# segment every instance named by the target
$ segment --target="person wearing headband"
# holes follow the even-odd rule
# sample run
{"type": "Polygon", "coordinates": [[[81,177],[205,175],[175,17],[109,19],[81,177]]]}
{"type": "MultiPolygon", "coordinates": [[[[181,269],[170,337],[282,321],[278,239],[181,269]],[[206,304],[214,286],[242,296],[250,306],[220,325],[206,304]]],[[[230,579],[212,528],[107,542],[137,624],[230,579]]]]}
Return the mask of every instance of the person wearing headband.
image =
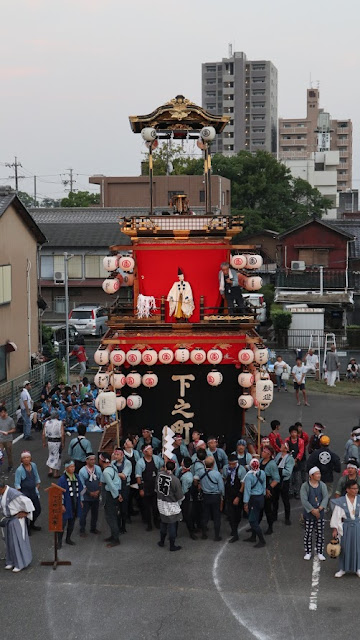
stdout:
{"type": "Polygon", "coordinates": [[[358,484],[356,479],[348,479],[345,486],[346,495],[335,499],[331,500],[333,507],[334,507],[330,524],[332,531],[333,538],[339,538],[341,545],[341,552],[339,558],[339,570],[335,574],[335,578],[341,578],[347,572],[356,574],[360,579],[360,499],[358,495],[359,489],[358,484]]]}
{"type": "Polygon", "coordinates": [[[99,534],[100,532],[97,528],[101,486],[101,469],[99,465],[96,465],[96,458],[94,453],[90,452],[86,455],[86,464],[79,470],[79,477],[83,485],[82,500],[83,507],[80,519],[80,537],[86,537],[86,523],[87,513],[91,512],[90,532],[94,534],[99,534]]]}
{"type": "Polygon", "coordinates": [[[313,434],[310,438],[308,446],[308,451],[309,455],[316,449],[320,448],[320,438],[323,433],[325,429],[325,426],[318,422],[315,422],[313,426],[313,434]]]}
{"type": "Polygon", "coordinates": [[[266,479],[265,472],[260,469],[260,464],[258,459],[252,458],[249,464],[249,470],[244,479],[244,511],[249,514],[249,523],[251,530],[251,535],[243,541],[250,542],[256,542],[256,537],[260,538],[258,542],[254,547],[259,548],[264,547],[266,543],[260,524],[260,517],[263,510],[266,491],[266,479]]]}
{"type": "Polygon", "coordinates": [[[62,546],[63,535],[66,528],[66,536],[65,543],[72,546],[76,544],[71,539],[75,524],[75,520],[81,516],[81,494],[83,490],[83,486],[81,481],[75,471],[75,462],[72,460],[67,460],[64,464],[64,473],[59,477],[58,485],[65,490],[62,496],[63,504],[63,531],[58,533],[58,548],[60,549],[62,546]]]}
{"type": "Polygon", "coordinates": [[[359,464],[360,462],[359,448],[360,446],[360,427],[354,427],[352,430],[350,439],[346,442],[345,449],[344,461],[347,462],[351,458],[355,458],[359,464]]]}
{"type": "Polygon", "coordinates": [[[249,469],[249,464],[252,458],[251,454],[247,450],[247,443],[245,439],[242,438],[237,441],[236,449],[233,453],[237,456],[237,460],[239,465],[244,467],[248,471],[249,469]]]}
{"type": "Polygon", "coordinates": [[[135,469],[135,474],[139,489],[139,495],[143,502],[143,507],[144,519],[147,525],[146,531],[152,531],[152,520],[157,528],[160,526],[160,519],[157,504],[155,487],[157,472],[164,467],[164,460],[159,456],[154,454],[152,446],[144,444],[142,447],[142,456],[136,464],[135,469]]]}
{"type": "Polygon", "coordinates": [[[276,485],[273,494],[273,512],[274,520],[277,520],[279,500],[281,496],[284,505],[285,517],[285,525],[291,525],[290,514],[290,505],[289,492],[290,480],[293,470],[295,462],[293,457],[289,453],[289,446],[287,442],[283,442],[281,446],[281,451],[275,456],[275,462],[277,465],[280,478],[280,483],[276,485]]]}
{"type": "Polygon", "coordinates": [[[153,451],[156,455],[160,454],[161,450],[161,442],[158,438],[153,435],[153,431],[148,427],[144,427],[142,430],[142,436],[139,438],[136,449],[142,456],[142,449],[144,445],[151,445],[153,451]]]}
{"type": "Polygon", "coordinates": [[[271,535],[273,532],[273,523],[275,520],[273,512],[273,494],[276,487],[280,482],[280,477],[277,466],[273,458],[274,456],[274,451],[270,445],[264,445],[261,450],[260,469],[264,471],[266,476],[266,489],[264,509],[267,521],[268,528],[265,532],[265,535],[271,535]]]}
{"type": "Polygon", "coordinates": [[[341,473],[341,464],[340,457],[329,448],[330,442],[330,438],[323,434],[320,439],[320,448],[315,450],[308,459],[307,464],[307,471],[312,467],[317,466],[321,473],[322,480],[327,486],[330,498],[333,492],[334,472],[341,473]]]}
{"type": "Polygon", "coordinates": [[[346,491],[345,487],[347,480],[356,480],[360,491],[360,484],[359,467],[358,463],[356,459],[352,459],[350,458],[346,466],[346,469],[343,474],[340,478],[337,485],[335,493],[335,498],[346,495],[346,491]]]}
{"type": "Polygon", "coordinates": [[[305,555],[303,560],[310,560],[312,556],[312,541],[314,529],[316,533],[316,548],[317,556],[320,561],[326,560],[324,553],[324,514],[328,504],[329,498],[328,491],[325,483],[321,481],[321,473],[319,467],[315,466],[309,469],[309,480],[302,484],[300,492],[301,502],[304,510],[303,515],[305,523],[304,544],[305,555]]]}
{"type": "Polygon", "coordinates": [[[176,458],[179,466],[181,465],[182,461],[185,457],[189,457],[189,454],[188,449],[184,443],[183,444],[183,439],[182,434],[176,434],[174,439],[173,446],[173,454],[176,458]]]}
{"type": "Polygon", "coordinates": [[[41,513],[41,507],[39,497],[39,487],[41,482],[36,464],[32,461],[31,454],[28,450],[24,450],[21,454],[21,463],[15,473],[15,480],[14,485],[16,489],[31,500],[34,506],[33,516],[32,520],[28,522],[29,530],[29,535],[31,535],[31,530],[36,531],[40,531],[41,527],[34,524],[41,513]]]}
{"type": "Polygon", "coordinates": [[[217,443],[218,445],[217,439],[213,436],[209,436],[207,439],[207,455],[214,457],[217,467],[219,472],[222,472],[223,467],[228,464],[228,457],[223,449],[218,448],[217,443]]]}

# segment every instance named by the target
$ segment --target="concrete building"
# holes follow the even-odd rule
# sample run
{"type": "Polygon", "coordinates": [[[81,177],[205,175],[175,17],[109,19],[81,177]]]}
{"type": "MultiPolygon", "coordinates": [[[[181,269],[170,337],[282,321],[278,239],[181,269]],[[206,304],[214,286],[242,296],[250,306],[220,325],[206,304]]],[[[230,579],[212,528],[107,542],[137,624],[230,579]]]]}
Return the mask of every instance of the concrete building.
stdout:
{"type": "Polygon", "coordinates": [[[20,376],[28,372],[31,367],[31,354],[37,352],[39,344],[38,301],[38,279],[37,264],[38,248],[46,242],[46,238],[25,207],[14,192],[0,192],[0,383],[20,376]]]}
{"type": "MultiPolygon", "coordinates": [[[[102,207],[136,207],[149,208],[149,180],[147,176],[131,177],[117,177],[93,176],[89,178],[89,183],[100,185],[100,200],[102,207]]],[[[190,209],[197,213],[204,213],[205,201],[204,176],[200,175],[172,175],[168,176],[153,176],[153,202],[154,210],[160,212],[168,208],[171,198],[177,194],[186,194],[189,200],[190,209]]],[[[214,174],[211,178],[212,196],[212,211],[220,211],[225,215],[231,214],[231,183],[229,179],[214,174]]]]}
{"type": "Polygon", "coordinates": [[[310,157],[302,159],[292,158],[283,159],[284,164],[289,168],[294,178],[301,178],[307,181],[314,187],[318,189],[323,196],[329,199],[332,203],[332,207],[328,209],[326,215],[323,216],[324,219],[336,219],[338,214],[339,199],[337,173],[337,168],[339,164],[339,151],[325,151],[323,152],[312,152],[310,157]]]}
{"type": "Polygon", "coordinates": [[[337,191],[344,191],[352,188],[352,121],[348,119],[339,120],[330,118],[330,114],[319,107],[319,89],[309,88],[307,92],[307,113],[306,118],[279,118],[279,160],[289,159],[298,160],[310,158],[312,153],[319,151],[339,151],[339,162],[336,169],[337,173],[337,191]]]}
{"type": "Polygon", "coordinates": [[[342,217],[351,217],[351,214],[359,212],[359,194],[358,189],[350,189],[339,193],[339,203],[338,214],[342,217]]]}
{"type": "Polygon", "coordinates": [[[275,154],[277,150],[277,98],[278,94],[277,81],[277,70],[271,61],[261,60],[248,60],[244,52],[229,52],[229,58],[224,58],[220,61],[202,63],[202,107],[211,112],[230,115],[231,119],[224,132],[217,136],[212,146],[213,151],[222,153],[227,156],[235,154],[241,150],[247,150],[251,152],[262,150],[275,154]]]}

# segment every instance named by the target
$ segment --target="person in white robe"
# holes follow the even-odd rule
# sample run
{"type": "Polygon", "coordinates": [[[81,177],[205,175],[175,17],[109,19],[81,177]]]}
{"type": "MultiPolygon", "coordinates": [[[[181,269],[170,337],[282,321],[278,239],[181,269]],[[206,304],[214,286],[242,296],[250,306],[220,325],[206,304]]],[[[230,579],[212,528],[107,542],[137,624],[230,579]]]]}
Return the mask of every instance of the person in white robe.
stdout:
{"type": "Polygon", "coordinates": [[[183,271],[179,267],[178,272],[178,281],[173,284],[168,294],[167,299],[169,303],[169,315],[179,319],[184,318],[189,319],[193,313],[195,308],[191,286],[189,282],[185,281],[183,271]]]}
{"type": "Polygon", "coordinates": [[[0,521],[0,525],[4,527],[6,551],[6,564],[5,569],[11,570],[15,573],[19,572],[30,564],[32,560],[32,554],[29,539],[26,519],[32,520],[34,510],[34,506],[31,500],[16,490],[6,485],[5,480],[0,480],[0,494],[1,500],[0,504],[3,515],[0,521]]]}
{"type": "Polygon", "coordinates": [[[360,579],[360,499],[358,495],[358,485],[356,479],[348,480],[345,486],[346,491],[346,495],[333,500],[332,498],[331,502],[334,507],[330,523],[332,529],[333,537],[340,539],[341,547],[341,552],[339,558],[339,569],[335,576],[336,578],[340,578],[347,572],[351,572],[356,574],[360,579]]]}

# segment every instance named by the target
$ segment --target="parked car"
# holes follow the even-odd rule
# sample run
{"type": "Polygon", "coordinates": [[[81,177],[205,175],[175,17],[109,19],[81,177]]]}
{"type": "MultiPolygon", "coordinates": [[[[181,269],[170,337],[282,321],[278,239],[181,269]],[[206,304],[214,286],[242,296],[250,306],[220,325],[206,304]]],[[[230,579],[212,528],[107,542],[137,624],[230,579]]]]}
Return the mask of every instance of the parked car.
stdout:
{"type": "Polygon", "coordinates": [[[69,315],[69,322],[80,334],[98,336],[102,336],[105,332],[107,328],[106,323],[108,319],[107,311],[104,307],[93,304],[84,304],[73,309],[69,315]]]}
{"type": "Polygon", "coordinates": [[[256,317],[259,323],[262,323],[266,321],[266,303],[262,294],[256,293],[242,293],[246,307],[254,308],[256,311],[256,317]]]}

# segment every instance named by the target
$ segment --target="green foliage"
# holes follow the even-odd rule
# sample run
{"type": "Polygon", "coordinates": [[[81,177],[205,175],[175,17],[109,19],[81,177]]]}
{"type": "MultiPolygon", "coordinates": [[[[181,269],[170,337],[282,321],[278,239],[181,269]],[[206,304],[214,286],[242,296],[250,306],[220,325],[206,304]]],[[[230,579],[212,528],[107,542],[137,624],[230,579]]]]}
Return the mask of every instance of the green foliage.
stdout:
{"type": "Polygon", "coordinates": [[[46,197],[42,199],[41,203],[41,207],[48,208],[57,208],[61,206],[61,199],[54,199],[47,197],[46,197]]]}
{"type": "Polygon", "coordinates": [[[55,354],[54,349],[52,342],[53,331],[51,327],[46,325],[42,324],[42,337],[43,351],[44,355],[48,358],[52,358],[55,354]]]}
{"type": "MultiPolygon", "coordinates": [[[[174,147],[166,143],[153,151],[153,171],[154,175],[181,175],[191,175],[196,174],[201,175],[203,172],[203,160],[201,158],[192,158],[184,154],[182,147],[178,146],[174,147]]],[[[141,163],[142,169],[142,175],[148,175],[149,168],[148,159],[148,154],[145,154],[146,159],[141,163]]]]}
{"type": "Polygon", "coordinates": [[[17,195],[24,205],[26,207],[36,207],[40,206],[38,201],[34,199],[34,197],[25,192],[19,191],[18,191],[17,195]]]}
{"type": "Polygon", "coordinates": [[[60,382],[65,380],[65,366],[63,360],[59,358],[58,357],[55,361],[56,373],[56,378],[57,382],[60,382]]]}
{"type": "Polygon", "coordinates": [[[272,284],[266,284],[261,288],[259,292],[263,295],[265,303],[266,303],[266,313],[268,319],[270,316],[270,311],[274,301],[275,289],[274,285],[272,284]]]}
{"type": "Polygon", "coordinates": [[[88,207],[100,204],[100,195],[98,194],[91,193],[87,191],[80,191],[76,192],[70,192],[68,197],[61,199],[61,207],[88,207]]]}
{"type": "Polygon", "coordinates": [[[290,311],[286,311],[282,309],[281,305],[273,304],[271,308],[270,315],[275,331],[284,331],[288,330],[291,324],[292,320],[292,315],[290,311]]]}

